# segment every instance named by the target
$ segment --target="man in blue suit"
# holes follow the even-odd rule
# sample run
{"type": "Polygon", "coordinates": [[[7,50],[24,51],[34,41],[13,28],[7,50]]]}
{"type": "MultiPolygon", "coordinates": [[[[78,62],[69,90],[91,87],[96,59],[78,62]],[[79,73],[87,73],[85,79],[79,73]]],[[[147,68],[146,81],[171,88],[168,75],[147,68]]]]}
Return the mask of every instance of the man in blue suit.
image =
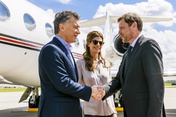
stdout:
{"type": "Polygon", "coordinates": [[[97,86],[90,87],[77,83],[78,79],[77,80],[78,77],[77,68],[73,57],[70,50],[70,43],[71,43],[75,42],[77,37],[80,33],[79,29],[80,27],[78,22],[79,18],[78,14],[72,11],[63,11],[56,14],[54,22],[55,36],[52,40],[43,47],[40,53],[39,58],[39,72],[41,87],[41,95],[39,105],[38,117],[82,117],[82,110],[79,98],[85,100],[85,101],[89,101],[89,100],[92,95],[95,99],[99,99],[98,98],[101,94],[99,93],[101,89],[97,90],[97,86]]]}

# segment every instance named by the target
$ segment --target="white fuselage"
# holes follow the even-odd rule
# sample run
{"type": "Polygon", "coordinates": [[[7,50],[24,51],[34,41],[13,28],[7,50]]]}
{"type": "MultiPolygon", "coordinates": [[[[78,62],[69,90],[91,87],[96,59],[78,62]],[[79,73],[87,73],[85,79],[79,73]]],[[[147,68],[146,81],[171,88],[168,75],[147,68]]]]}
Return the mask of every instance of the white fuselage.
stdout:
{"type": "Polygon", "coordinates": [[[46,12],[30,3],[25,0],[19,0],[14,2],[13,0],[1,0],[0,3],[5,5],[6,7],[9,11],[9,18],[5,21],[0,21],[0,75],[1,75],[6,79],[14,83],[14,84],[18,84],[26,86],[38,86],[40,85],[39,81],[38,68],[38,57],[41,47],[46,43],[52,38],[47,35],[46,32],[45,24],[48,23],[52,26],[52,24],[54,16],[50,15],[46,12]],[[34,20],[36,25],[35,29],[31,30],[31,31],[26,28],[24,21],[24,14],[28,14],[32,16],[34,20]]]}
{"type": "MultiPolygon", "coordinates": [[[[0,74],[6,79],[16,84],[32,87],[40,87],[40,82],[38,72],[38,56],[41,49],[43,45],[50,41],[54,35],[54,31],[53,26],[54,15],[49,13],[34,5],[26,0],[16,0],[14,3],[14,0],[0,0],[0,74]]],[[[113,42],[111,28],[111,23],[117,23],[117,18],[120,16],[109,16],[108,11],[105,17],[104,16],[81,22],[80,23],[81,28],[89,27],[94,26],[104,25],[104,39],[105,43],[103,49],[106,49],[106,53],[105,57],[111,61],[111,62],[115,62],[120,57],[117,57],[115,52],[113,52],[114,48],[111,47],[113,42]]],[[[72,52],[75,59],[79,59],[85,50],[85,37],[72,44],[73,48],[72,52]]],[[[165,18],[145,17],[141,17],[144,22],[149,22],[170,21],[172,18],[165,18]]],[[[114,73],[116,73],[119,65],[115,65],[114,73]]]]}
{"type": "MultiPolygon", "coordinates": [[[[50,14],[44,10],[34,5],[26,0],[18,0],[14,2],[13,0],[1,0],[0,3],[0,8],[2,8],[2,11],[0,11],[0,75],[1,75],[6,79],[14,84],[22,85],[30,87],[36,87],[40,86],[40,83],[38,71],[38,56],[41,49],[43,45],[50,41],[53,38],[54,34],[53,19],[54,21],[54,14],[50,14]],[[27,16],[31,16],[34,21],[33,23],[30,18],[31,17],[25,17],[27,16]],[[9,13],[9,16],[5,16],[8,15],[9,13]]],[[[73,50],[72,52],[75,59],[78,59],[82,57],[81,54],[83,53],[84,49],[83,45],[83,40],[79,41],[78,39],[79,43],[75,43],[71,46],[73,46],[73,50]]]]}

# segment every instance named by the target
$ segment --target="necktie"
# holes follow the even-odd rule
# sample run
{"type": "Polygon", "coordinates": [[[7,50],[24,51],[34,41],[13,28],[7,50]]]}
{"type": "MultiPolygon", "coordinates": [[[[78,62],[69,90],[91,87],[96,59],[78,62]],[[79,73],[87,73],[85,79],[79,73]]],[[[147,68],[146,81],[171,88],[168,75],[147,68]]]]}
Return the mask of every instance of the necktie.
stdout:
{"type": "Polygon", "coordinates": [[[127,54],[127,59],[129,59],[131,57],[132,49],[134,47],[130,46],[128,49],[127,54]]]}
{"type": "Polygon", "coordinates": [[[125,79],[125,75],[127,71],[129,63],[130,58],[132,53],[132,48],[134,47],[130,46],[127,51],[127,56],[126,54],[125,60],[124,73],[124,77],[125,79]]]}

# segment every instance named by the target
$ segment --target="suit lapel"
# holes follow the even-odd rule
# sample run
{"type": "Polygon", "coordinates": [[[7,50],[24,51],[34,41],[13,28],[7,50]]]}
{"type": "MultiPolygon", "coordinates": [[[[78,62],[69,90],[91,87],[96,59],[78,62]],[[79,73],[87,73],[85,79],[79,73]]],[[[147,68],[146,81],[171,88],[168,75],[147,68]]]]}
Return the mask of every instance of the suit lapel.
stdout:
{"type": "Polygon", "coordinates": [[[121,77],[120,77],[123,85],[125,78],[125,65],[126,57],[126,53],[125,53],[122,60],[122,64],[120,69],[121,77]]]}
{"type": "MultiPolygon", "coordinates": [[[[124,72],[124,77],[125,77],[128,71],[128,68],[130,67],[131,63],[132,62],[134,57],[138,50],[144,38],[144,36],[140,36],[135,45],[133,48],[131,55],[131,56],[128,61],[128,64],[125,66],[127,66],[129,67],[125,69],[124,71],[125,73],[124,72]]],[[[126,53],[125,55],[125,59],[126,59],[126,53]]],[[[124,67],[125,65],[125,64],[123,65],[124,67]]],[[[125,60],[125,61],[126,61],[127,60],[125,60]]],[[[124,61],[124,63],[125,63],[125,62],[124,61]]]]}
{"type": "Polygon", "coordinates": [[[70,52],[71,53],[67,53],[67,57],[68,57],[71,63],[73,68],[75,67],[75,63],[72,53],[70,52]]]}
{"type": "MultiPolygon", "coordinates": [[[[53,41],[65,54],[68,59],[69,59],[70,63],[71,64],[72,64],[72,65],[69,66],[72,66],[73,70],[74,69],[76,77],[76,81],[78,81],[78,74],[75,61],[73,57],[74,67],[72,63],[73,62],[72,61],[69,54],[66,49],[64,45],[56,38],[54,36],[53,41]]],[[[73,58],[72,52],[71,55],[73,58]]]]}
{"type": "MultiPolygon", "coordinates": [[[[70,52],[69,54],[65,47],[58,39],[54,37],[53,40],[58,46],[65,54],[70,61],[70,64],[71,62],[73,69],[74,67],[72,63],[72,58],[71,57],[73,57],[71,53],[70,52]],[[71,54],[71,56],[69,55],[71,54]]],[[[74,62],[74,57],[73,60],[74,62]]]]}
{"type": "Polygon", "coordinates": [[[133,60],[134,56],[137,52],[144,38],[143,34],[142,36],[140,36],[135,45],[132,51],[131,56],[129,60],[129,64],[128,64],[129,66],[132,60],[133,60]]]}
{"type": "Polygon", "coordinates": [[[73,65],[73,68],[75,69],[76,72],[75,73],[76,73],[76,77],[78,82],[78,71],[77,71],[77,66],[76,66],[76,63],[74,59],[72,52],[71,55],[73,59],[73,64],[72,65],[73,65]],[[74,65],[73,64],[74,64],[74,65]]]}

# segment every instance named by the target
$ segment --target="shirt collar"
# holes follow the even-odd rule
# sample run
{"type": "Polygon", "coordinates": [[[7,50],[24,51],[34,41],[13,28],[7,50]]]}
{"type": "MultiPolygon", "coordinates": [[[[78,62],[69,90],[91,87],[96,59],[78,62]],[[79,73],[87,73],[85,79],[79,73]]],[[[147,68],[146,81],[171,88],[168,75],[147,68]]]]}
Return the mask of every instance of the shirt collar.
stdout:
{"type": "Polygon", "coordinates": [[[134,40],[132,44],[130,44],[130,46],[134,47],[137,41],[141,35],[140,33],[139,36],[134,40]]]}
{"type": "Polygon", "coordinates": [[[57,35],[55,35],[55,39],[56,37],[65,47],[68,52],[71,52],[72,46],[69,44],[63,39],[59,36],[57,35]]]}

